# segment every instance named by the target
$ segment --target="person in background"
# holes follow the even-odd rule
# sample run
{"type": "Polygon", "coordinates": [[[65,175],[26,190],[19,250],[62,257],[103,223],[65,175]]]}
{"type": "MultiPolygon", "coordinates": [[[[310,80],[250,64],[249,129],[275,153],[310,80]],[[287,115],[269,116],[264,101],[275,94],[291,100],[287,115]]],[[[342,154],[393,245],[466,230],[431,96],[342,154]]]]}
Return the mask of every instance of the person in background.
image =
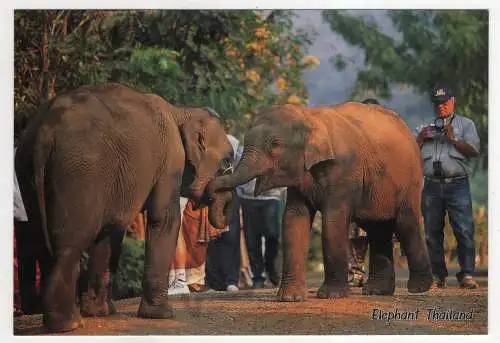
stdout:
{"type": "Polygon", "coordinates": [[[426,242],[436,286],[444,289],[448,273],[445,261],[443,244],[444,232],[444,219],[447,212],[457,242],[458,257],[460,269],[456,276],[461,288],[475,289],[477,285],[473,277],[475,266],[475,230],[469,181],[471,159],[479,155],[480,141],[474,122],[470,119],[455,113],[455,97],[450,87],[445,84],[438,84],[431,91],[430,97],[434,107],[435,119],[429,124],[419,128],[416,133],[416,139],[421,151],[425,181],[422,196],[422,212],[424,220],[426,242]]]}
{"type": "MultiPolygon", "coordinates": [[[[20,231],[25,229],[21,228],[28,220],[22,199],[20,192],[16,173],[14,171],[14,223],[15,233],[20,231]]],[[[20,272],[19,267],[17,247],[16,234],[14,234],[14,316],[19,316],[24,314],[22,307],[23,300],[22,302],[21,287],[19,277],[20,272]]],[[[34,293],[31,286],[28,291],[28,295],[23,296],[26,298],[36,298],[36,288],[34,293]]],[[[34,301],[24,300],[28,303],[34,301]]]]}
{"type": "Polygon", "coordinates": [[[282,220],[282,216],[286,199],[286,188],[278,188],[269,190],[258,196],[254,196],[254,190],[256,179],[254,178],[247,183],[237,187],[237,193],[240,199],[243,213],[243,222],[245,237],[251,269],[253,276],[253,288],[265,288],[265,279],[262,272],[266,271],[269,280],[275,287],[279,285],[280,275],[277,269],[277,263],[282,220]],[[265,241],[264,256],[262,250],[262,237],[265,241]]]}
{"type": "Polygon", "coordinates": [[[183,235],[186,243],[187,258],[186,265],[187,284],[191,292],[204,292],[210,289],[205,283],[206,273],[205,274],[207,254],[207,249],[209,242],[217,238],[223,233],[229,230],[226,228],[221,230],[217,229],[210,224],[208,217],[208,208],[206,206],[196,210],[193,208],[194,202],[189,200],[184,211],[182,226],[183,235]]]}
{"type": "Polygon", "coordinates": [[[379,101],[373,98],[368,98],[364,100],[361,102],[364,104],[373,104],[380,105],[379,101]]]}
{"type": "Polygon", "coordinates": [[[250,264],[246,242],[245,237],[243,223],[243,219],[242,212],[240,206],[240,260],[239,283],[238,285],[239,289],[244,289],[253,287],[253,283],[252,278],[253,278],[253,274],[251,270],[250,264]]]}
{"type": "MultiPolygon", "coordinates": [[[[206,273],[206,285],[214,290],[239,291],[239,283],[241,259],[240,252],[240,205],[238,197],[236,195],[233,199],[232,213],[227,233],[226,231],[218,238],[209,242],[207,250],[206,273]]],[[[233,165],[236,165],[241,157],[242,148],[238,139],[231,135],[227,134],[228,139],[232,146],[233,150],[233,165]]]]}
{"type": "Polygon", "coordinates": [[[187,284],[186,265],[188,257],[187,254],[186,242],[185,242],[183,229],[184,211],[188,202],[188,198],[180,197],[180,205],[181,221],[181,225],[179,233],[174,257],[171,267],[169,275],[169,286],[168,293],[169,295],[184,294],[189,294],[190,292],[187,284]]]}
{"type": "MultiPolygon", "coordinates": [[[[40,263],[44,263],[42,256],[41,246],[38,242],[45,242],[40,230],[36,230],[29,221],[20,190],[16,170],[14,170],[14,192],[13,196],[14,214],[14,248],[15,252],[14,271],[17,275],[18,283],[18,288],[15,292],[18,301],[16,305],[18,315],[22,313],[27,314],[32,314],[41,313],[41,297],[40,284],[41,280],[40,263]]],[[[15,119],[14,132],[14,157],[16,154],[21,134],[27,124],[26,117],[19,117],[15,119]]]]}
{"type": "Polygon", "coordinates": [[[351,247],[348,258],[348,283],[350,287],[363,287],[366,279],[366,271],[365,260],[368,247],[368,241],[367,237],[365,233],[361,234],[360,228],[355,223],[351,223],[350,228],[350,247],[351,247]]]}
{"type": "Polygon", "coordinates": [[[137,213],[132,224],[126,229],[126,235],[136,240],[143,241],[145,240],[145,232],[147,224],[147,216],[146,211],[142,211],[137,213]]]}
{"type": "MultiPolygon", "coordinates": [[[[204,207],[197,209],[194,208],[194,201],[181,197],[180,203],[181,209],[181,223],[176,250],[169,277],[169,294],[187,294],[191,292],[203,292],[210,289],[205,284],[205,269],[208,241],[215,239],[226,230],[219,230],[210,225],[208,218],[208,207],[204,207]]],[[[220,118],[216,111],[207,107],[208,112],[216,118],[220,118]]]]}

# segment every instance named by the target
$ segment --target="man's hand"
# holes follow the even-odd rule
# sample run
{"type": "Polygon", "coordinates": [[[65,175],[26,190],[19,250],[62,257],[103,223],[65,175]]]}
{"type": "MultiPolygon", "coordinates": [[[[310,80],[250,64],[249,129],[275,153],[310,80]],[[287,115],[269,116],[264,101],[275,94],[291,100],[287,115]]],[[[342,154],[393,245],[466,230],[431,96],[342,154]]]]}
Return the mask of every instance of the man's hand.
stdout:
{"type": "Polygon", "coordinates": [[[478,155],[477,151],[470,145],[464,141],[459,140],[455,138],[452,125],[450,124],[444,126],[444,131],[447,138],[455,147],[459,152],[468,157],[474,157],[478,155]]]}
{"type": "Polygon", "coordinates": [[[422,128],[417,137],[417,142],[421,147],[425,140],[432,138],[434,134],[434,130],[432,127],[428,126],[422,128]]]}
{"type": "Polygon", "coordinates": [[[450,124],[448,124],[444,126],[444,131],[447,138],[452,142],[456,141],[455,140],[454,132],[453,130],[453,126],[450,124]]]}

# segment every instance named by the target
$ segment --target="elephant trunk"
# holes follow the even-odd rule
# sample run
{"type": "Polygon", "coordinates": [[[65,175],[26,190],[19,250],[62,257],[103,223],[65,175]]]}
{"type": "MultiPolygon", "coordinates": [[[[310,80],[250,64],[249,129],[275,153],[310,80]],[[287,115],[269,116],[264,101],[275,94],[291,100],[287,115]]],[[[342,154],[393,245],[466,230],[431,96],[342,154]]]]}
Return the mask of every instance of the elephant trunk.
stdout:
{"type": "Polygon", "coordinates": [[[260,153],[254,152],[249,152],[245,149],[240,161],[232,174],[220,176],[212,180],[208,186],[209,194],[211,197],[215,197],[215,193],[221,191],[233,190],[236,186],[246,183],[252,179],[264,173],[268,169],[264,159],[258,157],[260,153]]]}
{"type": "Polygon", "coordinates": [[[233,195],[231,191],[224,191],[216,193],[212,202],[209,206],[208,218],[211,225],[218,229],[222,229],[226,227],[229,223],[229,219],[231,206],[233,198],[233,195]]]}

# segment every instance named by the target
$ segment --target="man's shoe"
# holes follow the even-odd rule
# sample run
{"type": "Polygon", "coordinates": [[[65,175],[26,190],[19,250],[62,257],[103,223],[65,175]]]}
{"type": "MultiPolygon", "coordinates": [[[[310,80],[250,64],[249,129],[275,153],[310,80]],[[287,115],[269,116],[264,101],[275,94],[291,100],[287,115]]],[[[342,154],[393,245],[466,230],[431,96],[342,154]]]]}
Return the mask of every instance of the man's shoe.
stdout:
{"type": "Polygon", "coordinates": [[[236,292],[240,290],[239,289],[236,285],[232,284],[231,284],[227,286],[226,291],[232,292],[236,292]]]}
{"type": "Polygon", "coordinates": [[[366,268],[362,265],[358,263],[349,263],[348,266],[348,286],[351,287],[363,287],[365,282],[366,268]]]}
{"type": "Polygon", "coordinates": [[[478,288],[478,284],[475,281],[472,276],[468,275],[465,275],[458,280],[460,285],[460,288],[473,289],[478,288]]]}
{"type": "Polygon", "coordinates": [[[23,316],[24,314],[21,308],[17,307],[15,307],[14,310],[14,317],[23,316]]]}
{"type": "Polygon", "coordinates": [[[186,281],[183,281],[178,279],[173,282],[173,284],[169,287],[168,291],[168,295],[175,295],[186,294],[190,294],[190,291],[187,285],[186,281]]]}
{"type": "Polygon", "coordinates": [[[209,290],[211,288],[204,284],[194,283],[193,284],[189,284],[188,287],[191,292],[198,293],[205,292],[209,290]]]}
{"type": "Polygon", "coordinates": [[[435,276],[434,279],[434,286],[436,286],[438,288],[446,288],[446,277],[442,276],[435,276]]]}
{"type": "Polygon", "coordinates": [[[279,286],[280,281],[280,277],[275,268],[272,268],[272,269],[268,271],[268,276],[269,280],[272,284],[275,287],[279,286]]]}
{"type": "Polygon", "coordinates": [[[265,288],[265,286],[264,281],[254,281],[252,287],[254,289],[260,289],[265,288]]]}

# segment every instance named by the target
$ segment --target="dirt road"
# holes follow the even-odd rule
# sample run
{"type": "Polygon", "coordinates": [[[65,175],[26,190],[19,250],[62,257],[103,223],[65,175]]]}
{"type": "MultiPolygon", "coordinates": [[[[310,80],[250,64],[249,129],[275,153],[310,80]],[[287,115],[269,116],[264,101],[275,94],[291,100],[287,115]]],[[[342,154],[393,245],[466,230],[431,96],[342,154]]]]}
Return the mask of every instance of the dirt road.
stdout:
{"type": "MultiPolygon", "coordinates": [[[[275,335],[394,334],[487,334],[488,316],[487,302],[488,286],[487,277],[478,277],[480,288],[476,290],[461,290],[452,276],[448,277],[448,287],[444,289],[433,289],[424,295],[409,295],[406,289],[407,271],[398,270],[396,295],[392,297],[374,296],[361,296],[361,288],[352,288],[350,297],[336,300],[323,300],[315,298],[315,291],[321,283],[321,275],[312,273],[309,277],[309,300],[301,303],[282,303],[275,300],[276,289],[247,290],[236,293],[220,292],[193,294],[186,296],[171,297],[171,305],[174,309],[175,318],[168,320],[146,320],[135,317],[140,298],[123,300],[117,303],[118,314],[104,318],[85,318],[85,327],[67,334],[70,335],[275,335]],[[452,311],[471,318],[463,320],[440,319],[438,317],[453,316],[452,311]],[[392,312],[398,319],[388,320],[388,313],[383,320],[383,312],[392,312]],[[429,319],[429,309],[436,309],[432,314],[436,319],[429,319]],[[418,317],[414,314],[416,310],[419,310],[418,317]]],[[[41,315],[14,318],[14,335],[43,335],[41,315]]]]}

